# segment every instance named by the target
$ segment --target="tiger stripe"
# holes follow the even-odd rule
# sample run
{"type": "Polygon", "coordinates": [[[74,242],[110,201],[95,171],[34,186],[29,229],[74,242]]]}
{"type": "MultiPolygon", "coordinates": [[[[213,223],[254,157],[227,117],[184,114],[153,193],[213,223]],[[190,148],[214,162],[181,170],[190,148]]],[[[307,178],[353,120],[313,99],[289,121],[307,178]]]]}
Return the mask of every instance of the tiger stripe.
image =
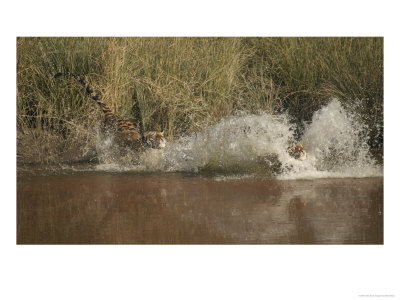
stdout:
{"type": "Polygon", "coordinates": [[[124,118],[118,116],[113,113],[108,105],[101,101],[102,98],[101,95],[94,91],[93,89],[83,76],[80,76],[69,72],[63,73],[61,72],[54,75],[55,79],[62,76],[72,78],[78,81],[84,88],[86,92],[100,107],[104,114],[106,123],[115,127],[116,127],[117,133],[120,133],[124,144],[136,146],[139,145],[145,146],[149,146],[153,148],[163,148],[167,144],[162,132],[157,135],[151,135],[147,134],[141,135],[138,128],[130,121],[124,118]]]}

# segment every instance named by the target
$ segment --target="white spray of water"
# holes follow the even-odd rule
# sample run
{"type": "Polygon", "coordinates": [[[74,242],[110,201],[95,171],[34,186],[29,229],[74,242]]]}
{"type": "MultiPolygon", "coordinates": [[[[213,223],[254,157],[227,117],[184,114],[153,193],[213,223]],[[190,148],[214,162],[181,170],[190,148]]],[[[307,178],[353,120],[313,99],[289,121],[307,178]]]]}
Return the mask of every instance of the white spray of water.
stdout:
{"type": "Polygon", "coordinates": [[[290,172],[283,173],[279,178],[310,178],[333,177],[369,177],[382,176],[383,172],[381,166],[377,165],[373,158],[369,155],[369,147],[367,143],[368,137],[368,128],[359,121],[357,115],[353,112],[345,110],[337,99],[332,99],[328,105],[322,108],[314,114],[311,123],[307,126],[303,136],[301,142],[307,150],[308,158],[303,164],[296,164],[297,168],[293,168],[290,172]]]}
{"type": "MultiPolygon", "coordinates": [[[[292,134],[286,116],[273,116],[265,113],[258,115],[241,115],[225,118],[215,125],[207,127],[202,132],[181,138],[174,143],[170,144],[163,153],[158,165],[159,170],[196,172],[203,170],[227,172],[245,172],[253,170],[260,166],[260,160],[265,157],[276,156],[280,154],[284,148],[292,134]]],[[[142,161],[145,166],[154,162],[154,156],[150,155],[144,155],[142,161]]]]}
{"type": "Polygon", "coordinates": [[[333,99],[329,104],[315,113],[311,123],[307,126],[301,141],[307,152],[307,158],[304,162],[297,160],[288,155],[287,150],[290,141],[293,141],[293,129],[286,115],[272,115],[267,113],[253,114],[240,114],[222,119],[218,124],[207,127],[201,132],[180,138],[169,143],[166,148],[159,150],[151,149],[140,155],[131,153],[123,155],[111,151],[112,147],[103,141],[99,141],[100,163],[98,169],[117,171],[160,171],[173,172],[180,171],[197,173],[202,172],[211,172],[225,175],[229,178],[233,174],[247,178],[249,174],[257,176],[273,177],[279,179],[304,179],[334,177],[366,177],[383,176],[382,166],[376,164],[374,160],[370,157],[367,142],[366,127],[358,121],[356,115],[346,111],[337,99],[333,99]]]}

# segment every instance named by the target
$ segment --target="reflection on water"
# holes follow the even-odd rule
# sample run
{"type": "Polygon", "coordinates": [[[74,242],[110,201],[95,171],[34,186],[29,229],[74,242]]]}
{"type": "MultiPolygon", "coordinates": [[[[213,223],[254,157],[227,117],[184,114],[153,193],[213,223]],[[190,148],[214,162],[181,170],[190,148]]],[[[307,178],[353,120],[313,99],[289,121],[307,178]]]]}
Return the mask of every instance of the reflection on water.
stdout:
{"type": "Polygon", "coordinates": [[[301,180],[297,181],[259,180],[217,180],[211,177],[189,176],[181,174],[118,174],[90,173],[38,176],[18,176],[17,181],[17,244],[24,244],[298,244],[383,244],[383,178],[301,180]]]}

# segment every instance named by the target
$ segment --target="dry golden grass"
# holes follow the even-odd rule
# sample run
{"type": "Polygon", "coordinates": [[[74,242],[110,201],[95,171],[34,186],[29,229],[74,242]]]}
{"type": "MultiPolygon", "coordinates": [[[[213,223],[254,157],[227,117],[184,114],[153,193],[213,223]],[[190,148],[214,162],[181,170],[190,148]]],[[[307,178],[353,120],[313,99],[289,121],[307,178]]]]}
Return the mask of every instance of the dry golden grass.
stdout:
{"type": "Polygon", "coordinates": [[[17,127],[19,136],[17,150],[19,162],[45,163],[72,162],[93,159],[94,151],[87,151],[93,143],[95,132],[102,117],[101,112],[87,96],[79,85],[68,79],[53,79],[56,72],[65,71],[88,76],[94,88],[102,94],[104,99],[118,115],[130,118],[135,118],[134,102],[138,103],[145,130],[164,130],[169,138],[199,130],[206,124],[217,122],[223,117],[240,110],[255,112],[261,110],[273,113],[287,110],[299,125],[310,120],[313,113],[331,97],[337,97],[345,105],[352,105],[356,101],[362,101],[358,108],[362,119],[370,127],[371,146],[378,146],[382,143],[383,127],[383,38],[17,38],[17,127]]]}

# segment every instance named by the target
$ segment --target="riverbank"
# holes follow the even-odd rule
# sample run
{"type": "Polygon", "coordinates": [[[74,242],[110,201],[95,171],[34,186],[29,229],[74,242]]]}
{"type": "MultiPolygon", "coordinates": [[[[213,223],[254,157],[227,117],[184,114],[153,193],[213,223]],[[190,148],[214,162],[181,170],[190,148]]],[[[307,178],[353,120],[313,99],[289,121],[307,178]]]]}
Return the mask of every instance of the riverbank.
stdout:
{"type": "Polygon", "coordinates": [[[346,110],[354,114],[358,123],[363,124],[369,147],[383,147],[383,37],[353,38],[348,37],[308,38],[107,38],[25,38],[17,38],[17,160],[26,163],[71,163],[97,159],[95,147],[104,116],[93,100],[89,99],[80,84],[64,78],[54,79],[54,74],[64,71],[87,76],[92,87],[102,95],[103,99],[117,115],[133,120],[145,130],[164,131],[169,140],[196,133],[219,123],[222,119],[241,113],[279,115],[286,114],[293,128],[294,139],[298,140],[313,117],[314,113],[329,103],[331,98],[336,98],[346,110]]]}

